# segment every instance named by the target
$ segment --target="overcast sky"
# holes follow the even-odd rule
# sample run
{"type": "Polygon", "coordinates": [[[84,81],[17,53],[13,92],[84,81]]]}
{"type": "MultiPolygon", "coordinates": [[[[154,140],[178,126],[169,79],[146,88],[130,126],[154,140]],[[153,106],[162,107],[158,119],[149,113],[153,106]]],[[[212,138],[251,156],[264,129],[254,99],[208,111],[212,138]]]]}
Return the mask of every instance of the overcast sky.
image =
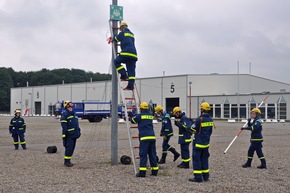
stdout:
{"type": "MultiPolygon", "coordinates": [[[[220,74],[237,73],[237,64],[239,60],[240,73],[249,73],[249,63],[252,62],[252,74],[279,81],[290,83],[290,0],[164,0],[119,0],[118,4],[124,7],[124,19],[128,24],[130,29],[135,35],[135,40],[139,58],[137,65],[137,77],[161,76],[164,70],[166,75],[187,74],[222,73],[220,74]]],[[[108,23],[111,0],[0,0],[0,66],[11,67],[17,71],[39,70],[43,68],[51,69],[60,68],[79,68],[88,71],[108,73],[111,59],[111,47],[106,43],[106,38],[110,36],[108,23]]]]}

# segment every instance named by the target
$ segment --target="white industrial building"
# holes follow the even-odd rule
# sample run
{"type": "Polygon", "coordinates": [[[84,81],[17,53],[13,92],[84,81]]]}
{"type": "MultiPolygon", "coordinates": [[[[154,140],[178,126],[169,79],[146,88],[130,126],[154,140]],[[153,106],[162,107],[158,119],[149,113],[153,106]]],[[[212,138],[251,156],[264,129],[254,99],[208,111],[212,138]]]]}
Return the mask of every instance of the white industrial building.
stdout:
{"type": "MultiPolygon", "coordinates": [[[[197,117],[199,113],[199,104],[204,101],[210,102],[212,109],[211,115],[217,119],[235,119],[239,118],[243,119],[248,118],[250,109],[259,105],[269,92],[269,96],[261,109],[263,119],[290,120],[290,107],[287,102],[290,102],[290,84],[280,82],[248,74],[189,74],[187,75],[165,76],[136,79],[136,84],[141,100],[155,104],[162,105],[169,113],[176,106],[180,106],[190,117],[197,117]]],[[[44,115],[53,114],[54,105],[59,101],[70,100],[74,102],[87,101],[111,101],[111,81],[101,81],[96,82],[79,83],[42,86],[25,87],[11,88],[11,114],[16,109],[21,109],[23,113],[38,115],[44,115]]]]}

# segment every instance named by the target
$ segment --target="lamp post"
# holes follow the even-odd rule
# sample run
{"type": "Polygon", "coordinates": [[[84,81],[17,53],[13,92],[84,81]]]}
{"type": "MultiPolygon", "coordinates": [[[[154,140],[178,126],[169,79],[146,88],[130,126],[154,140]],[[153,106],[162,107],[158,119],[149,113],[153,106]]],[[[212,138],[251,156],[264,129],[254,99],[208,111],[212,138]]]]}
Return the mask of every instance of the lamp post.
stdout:
{"type": "Polygon", "coordinates": [[[28,93],[30,96],[30,113],[32,116],[32,93],[28,93]]]}
{"type": "Polygon", "coordinates": [[[189,96],[190,94],[189,99],[189,117],[192,118],[192,101],[191,88],[192,83],[190,80],[189,85],[189,96]]]}

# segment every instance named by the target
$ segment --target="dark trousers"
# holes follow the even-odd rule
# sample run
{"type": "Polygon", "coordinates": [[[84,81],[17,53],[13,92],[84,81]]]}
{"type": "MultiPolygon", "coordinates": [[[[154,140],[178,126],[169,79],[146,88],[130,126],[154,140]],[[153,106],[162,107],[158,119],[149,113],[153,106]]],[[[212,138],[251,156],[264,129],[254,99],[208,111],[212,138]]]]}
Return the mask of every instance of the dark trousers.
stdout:
{"type": "Polygon", "coordinates": [[[262,142],[252,142],[249,148],[248,153],[248,162],[250,165],[253,158],[254,153],[256,150],[257,155],[260,160],[262,164],[262,165],[266,165],[266,161],[264,155],[262,151],[262,142]]]}
{"type": "Polygon", "coordinates": [[[166,140],[163,140],[162,147],[162,154],[163,154],[167,155],[167,151],[171,149],[172,148],[169,144],[170,137],[166,137],[166,140]]]}
{"type": "Polygon", "coordinates": [[[14,134],[12,135],[14,142],[15,149],[18,149],[19,145],[19,140],[20,138],[20,143],[23,149],[27,148],[26,147],[25,137],[24,133],[20,134],[14,134]]]}
{"type": "Polygon", "coordinates": [[[123,57],[119,55],[114,61],[114,64],[117,70],[121,75],[123,77],[127,77],[128,75],[128,87],[134,87],[135,80],[135,76],[136,60],[132,58],[127,57],[123,57]],[[125,63],[126,65],[127,73],[124,67],[121,63],[125,63]]]}
{"type": "Polygon", "coordinates": [[[70,160],[72,157],[74,150],[75,150],[76,142],[77,139],[75,138],[66,138],[65,145],[65,152],[64,159],[66,160],[70,160]]]}
{"type": "Polygon", "coordinates": [[[147,155],[149,156],[149,160],[151,168],[151,174],[153,175],[157,175],[158,171],[158,166],[156,152],[156,141],[145,140],[141,141],[140,142],[139,150],[140,162],[139,175],[144,176],[146,175],[147,165],[147,155]]]}
{"type": "Polygon", "coordinates": [[[193,148],[193,162],[192,160],[193,166],[193,172],[196,180],[202,180],[202,176],[204,179],[204,180],[208,180],[209,176],[209,164],[208,159],[210,155],[209,152],[208,148],[202,149],[193,148]]]}
{"type": "Polygon", "coordinates": [[[181,155],[182,161],[183,163],[187,163],[190,162],[190,158],[189,145],[191,143],[182,143],[181,145],[180,143],[181,151],[181,155]]]}

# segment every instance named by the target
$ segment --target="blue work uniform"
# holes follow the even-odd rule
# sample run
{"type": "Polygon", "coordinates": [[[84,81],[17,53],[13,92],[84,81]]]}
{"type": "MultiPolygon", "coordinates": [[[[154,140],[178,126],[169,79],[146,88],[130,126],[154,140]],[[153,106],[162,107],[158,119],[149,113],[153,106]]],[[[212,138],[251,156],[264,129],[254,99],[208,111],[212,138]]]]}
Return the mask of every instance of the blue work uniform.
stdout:
{"type": "Polygon", "coordinates": [[[175,121],[175,125],[179,128],[179,133],[178,144],[180,144],[181,149],[181,153],[182,163],[189,163],[191,159],[190,158],[189,144],[190,144],[192,140],[191,137],[192,133],[190,132],[190,128],[192,124],[192,121],[186,116],[184,112],[180,114],[180,121],[175,121]]]}
{"type": "Polygon", "coordinates": [[[172,136],[174,135],[171,121],[170,116],[165,110],[162,117],[162,124],[161,133],[160,131],[161,136],[166,136],[166,140],[163,140],[162,147],[162,154],[167,155],[167,151],[171,150],[173,147],[169,145],[169,141],[172,136]]]}
{"type": "Polygon", "coordinates": [[[209,114],[205,113],[204,112],[201,116],[196,119],[195,124],[192,125],[191,129],[195,134],[195,139],[193,145],[193,173],[196,181],[202,181],[202,176],[205,181],[207,181],[209,177],[209,164],[208,159],[210,155],[209,153],[210,139],[212,133],[213,121],[209,114]]]}
{"type": "Polygon", "coordinates": [[[266,161],[264,155],[262,151],[262,144],[263,140],[262,129],[262,121],[260,117],[258,115],[253,121],[253,123],[249,122],[248,123],[248,127],[245,129],[251,131],[251,135],[250,146],[248,152],[248,164],[251,164],[253,157],[255,150],[257,154],[259,159],[260,159],[261,163],[262,166],[266,166],[266,161]]]}
{"type": "Polygon", "coordinates": [[[62,113],[61,118],[62,134],[63,144],[65,148],[65,153],[64,157],[65,161],[67,160],[71,160],[73,153],[75,149],[76,144],[76,140],[80,137],[81,134],[78,121],[78,117],[76,115],[74,111],[70,111],[67,109],[65,109],[62,113]]]}
{"type": "Polygon", "coordinates": [[[140,145],[139,146],[140,166],[139,171],[139,175],[144,177],[146,175],[147,165],[147,156],[148,154],[151,168],[151,174],[153,175],[157,175],[158,171],[158,166],[156,152],[156,139],[153,127],[153,117],[148,110],[142,110],[140,114],[138,114],[131,119],[131,123],[136,124],[138,124],[139,138],[140,145]]]}
{"type": "Polygon", "coordinates": [[[128,87],[133,88],[134,88],[135,78],[135,74],[136,62],[138,59],[137,52],[135,46],[135,41],[134,34],[127,28],[122,31],[116,36],[114,37],[113,41],[120,42],[121,42],[121,51],[114,61],[115,66],[117,71],[121,74],[121,78],[129,77],[128,78],[129,82],[128,83],[128,87]],[[124,66],[120,64],[125,62],[127,70],[127,74],[124,66]]]}
{"type": "Polygon", "coordinates": [[[11,119],[9,127],[9,133],[12,134],[12,135],[14,142],[15,149],[18,149],[19,145],[19,140],[20,138],[20,143],[23,149],[26,149],[25,135],[24,134],[26,131],[26,125],[23,118],[21,117],[16,117],[15,115],[15,117],[11,119]]]}

